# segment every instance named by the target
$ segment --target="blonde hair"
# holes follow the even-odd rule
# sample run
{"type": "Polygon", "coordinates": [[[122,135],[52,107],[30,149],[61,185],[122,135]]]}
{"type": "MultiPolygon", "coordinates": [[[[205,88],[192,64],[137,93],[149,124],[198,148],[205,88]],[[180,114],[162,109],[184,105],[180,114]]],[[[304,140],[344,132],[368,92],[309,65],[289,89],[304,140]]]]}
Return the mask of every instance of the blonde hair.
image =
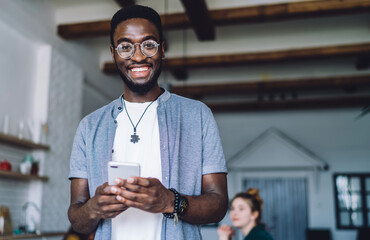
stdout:
{"type": "Polygon", "coordinates": [[[232,200],[231,203],[237,198],[241,198],[245,200],[251,209],[252,213],[253,212],[257,211],[259,213],[257,219],[256,218],[256,223],[259,224],[261,223],[262,212],[263,208],[263,201],[259,194],[259,190],[255,188],[250,188],[245,192],[241,192],[236,194],[232,200]]]}

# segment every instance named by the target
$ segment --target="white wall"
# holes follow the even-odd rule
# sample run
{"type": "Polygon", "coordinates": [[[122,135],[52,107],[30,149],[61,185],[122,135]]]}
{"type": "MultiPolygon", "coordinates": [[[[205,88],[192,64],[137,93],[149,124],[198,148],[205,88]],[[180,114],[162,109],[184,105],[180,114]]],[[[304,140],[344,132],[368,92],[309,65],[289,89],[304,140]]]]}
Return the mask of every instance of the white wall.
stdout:
{"type": "Polygon", "coordinates": [[[216,114],[215,117],[219,127],[226,157],[229,160],[235,153],[242,149],[268,128],[274,127],[280,130],[313,152],[329,164],[329,171],[316,175],[311,172],[276,172],[266,171],[239,173],[232,173],[228,174],[230,198],[237,192],[242,191],[240,179],[244,176],[253,177],[297,176],[306,177],[309,181],[308,205],[309,227],[316,228],[330,228],[335,240],[356,240],[356,231],[346,230],[336,230],[333,187],[333,173],[342,172],[369,172],[370,166],[370,115],[356,120],[362,109],[333,110],[307,111],[292,111],[257,113],[216,114]]]}
{"type": "MultiPolygon", "coordinates": [[[[17,121],[30,118],[48,121],[49,133],[45,143],[50,145],[51,149],[48,153],[32,152],[35,156],[42,157],[40,173],[49,177],[49,181],[45,183],[35,182],[29,183],[1,179],[1,203],[10,207],[14,230],[24,221],[21,208],[26,201],[35,201],[37,205],[41,206],[41,231],[66,231],[70,224],[67,218],[67,211],[69,204],[69,180],[67,179],[69,171],[69,158],[73,139],[78,123],[81,118],[83,79],[85,75],[94,78],[99,78],[100,70],[83,73],[82,66],[86,67],[86,71],[93,68],[85,65],[93,65],[94,59],[90,51],[77,45],[67,43],[58,38],[55,34],[53,9],[48,8],[48,3],[41,1],[32,2],[19,0],[20,1],[0,1],[0,24],[1,36],[0,75],[1,79],[0,86],[0,122],[7,113],[13,121],[9,134],[16,134],[17,121]]],[[[15,171],[27,152],[16,149],[0,146],[0,159],[6,158],[12,162],[15,171]]]]}
{"type": "Polygon", "coordinates": [[[0,22],[0,30],[3,34],[1,35],[0,42],[0,69],[0,129],[3,130],[3,124],[5,116],[9,116],[9,134],[17,135],[19,123],[21,120],[25,125],[28,119],[32,119],[34,115],[32,106],[34,105],[35,93],[34,85],[37,81],[37,56],[39,48],[38,44],[33,41],[26,38],[10,26],[3,22],[0,22]]]}
{"type": "Polygon", "coordinates": [[[69,161],[74,135],[81,117],[82,101],[83,71],[76,66],[58,51],[54,50],[52,54],[50,81],[50,92],[48,100],[49,105],[48,112],[49,121],[48,119],[49,129],[48,142],[51,146],[51,151],[46,154],[44,174],[50,177],[49,183],[44,184],[44,190],[42,196],[43,203],[42,206],[42,219],[41,230],[46,231],[50,231],[67,230],[70,224],[67,217],[67,211],[70,201],[70,183],[68,179],[69,169],[69,161]]]}

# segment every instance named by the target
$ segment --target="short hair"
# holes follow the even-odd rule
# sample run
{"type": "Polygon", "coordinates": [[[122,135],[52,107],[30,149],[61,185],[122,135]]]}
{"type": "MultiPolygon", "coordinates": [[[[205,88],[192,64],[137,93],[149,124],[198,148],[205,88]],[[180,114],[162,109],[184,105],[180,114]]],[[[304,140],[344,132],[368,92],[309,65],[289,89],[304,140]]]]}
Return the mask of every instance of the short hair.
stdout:
{"type": "Polygon", "coordinates": [[[142,18],[147,20],[154,24],[157,29],[158,30],[160,39],[159,38],[160,43],[162,42],[163,38],[162,26],[161,19],[159,15],[155,10],[151,8],[146,6],[136,5],[131,5],[133,6],[129,6],[122,8],[116,12],[113,16],[111,20],[110,37],[111,45],[114,46],[114,42],[113,38],[115,31],[117,27],[120,23],[129,19],[136,18],[142,18]]]}

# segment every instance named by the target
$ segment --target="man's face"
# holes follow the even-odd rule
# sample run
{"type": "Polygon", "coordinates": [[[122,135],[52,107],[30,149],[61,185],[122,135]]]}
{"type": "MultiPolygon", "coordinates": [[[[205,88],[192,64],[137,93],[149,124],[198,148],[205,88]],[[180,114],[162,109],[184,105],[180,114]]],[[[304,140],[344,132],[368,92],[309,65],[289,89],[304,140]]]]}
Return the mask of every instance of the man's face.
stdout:
{"type": "MultiPolygon", "coordinates": [[[[135,45],[135,51],[133,56],[129,59],[124,59],[120,57],[115,49],[111,45],[111,52],[119,73],[125,84],[131,91],[140,94],[145,94],[151,90],[156,84],[161,71],[161,62],[164,55],[164,43],[162,43],[155,55],[151,57],[147,57],[143,55],[140,49],[140,45],[135,45]]],[[[122,42],[128,42],[133,44],[137,43],[141,44],[144,40],[154,40],[159,44],[160,36],[156,27],[148,20],[140,18],[134,18],[121,22],[116,29],[113,38],[115,46],[116,47],[122,42]]]]}

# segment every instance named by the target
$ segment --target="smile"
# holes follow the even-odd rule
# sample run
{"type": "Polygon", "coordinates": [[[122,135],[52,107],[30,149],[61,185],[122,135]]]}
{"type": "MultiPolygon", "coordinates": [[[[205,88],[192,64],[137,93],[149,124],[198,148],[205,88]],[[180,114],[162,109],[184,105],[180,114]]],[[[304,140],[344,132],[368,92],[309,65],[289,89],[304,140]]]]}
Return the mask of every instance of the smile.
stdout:
{"type": "Polygon", "coordinates": [[[129,70],[131,77],[134,78],[138,79],[141,78],[145,78],[149,76],[151,71],[151,67],[149,66],[134,66],[136,67],[131,67],[129,70]]]}
{"type": "Polygon", "coordinates": [[[149,70],[149,68],[147,67],[140,67],[136,68],[132,68],[131,71],[134,72],[144,72],[149,70]]]}

